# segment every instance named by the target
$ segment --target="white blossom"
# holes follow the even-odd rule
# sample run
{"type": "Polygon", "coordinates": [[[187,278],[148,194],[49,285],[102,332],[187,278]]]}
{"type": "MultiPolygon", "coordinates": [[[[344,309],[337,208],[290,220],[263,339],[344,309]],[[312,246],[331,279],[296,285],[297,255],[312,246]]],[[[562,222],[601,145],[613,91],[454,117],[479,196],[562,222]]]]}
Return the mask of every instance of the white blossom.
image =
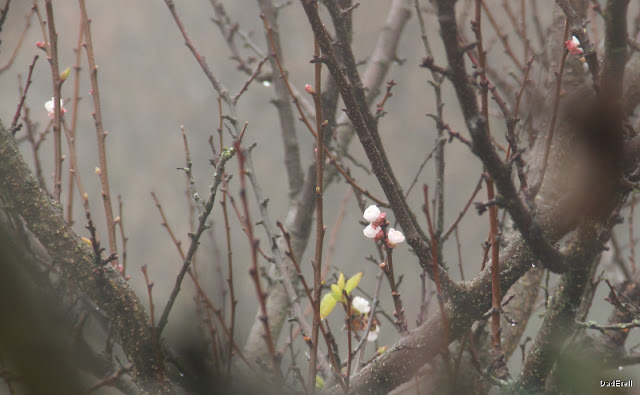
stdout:
{"type": "Polygon", "coordinates": [[[379,227],[374,227],[370,224],[366,227],[364,228],[363,233],[367,238],[375,238],[377,234],[379,231],[379,227]]]}
{"type": "Polygon", "coordinates": [[[405,237],[404,236],[401,232],[394,229],[395,228],[390,228],[388,232],[388,240],[391,245],[394,246],[401,243],[405,241],[405,237]]]}
{"type": "Polygon", "coordinates": [[[364,211],[363,218],[369,222],[373,222],[377,220],[381,213],[379,209],[376,205],[371,205],[364,211]]]}
{"type": "Polygon", "coordinates": [[[367,336],[367,340],[370,342],[377,340],[379,332],[380,332],[380,325],[378,324],[375,329],[372,328],[368,334],[367,336]]]}
{"type": "Polygon", "coordinates": [[[357,310],[362,314],[366,314],[370,312],[370,307],[369,302],[365,299],[359,296],[355,296],[357,297],[354,297],[352,303],[352,307],[357,310]]]}
{"type": "MultiPolygon", "coordinates": [[[[53,119],[54,117],[55,104],[54,103],[55,98],[50,99],[52,100],[45,102],[44,107],[48,113],[48,116],[53,119]]],[[[64,103],[62,99],[60,99],[60,105],[61,113],[65,113],[67,111],[64,107],[64,103]]]]}

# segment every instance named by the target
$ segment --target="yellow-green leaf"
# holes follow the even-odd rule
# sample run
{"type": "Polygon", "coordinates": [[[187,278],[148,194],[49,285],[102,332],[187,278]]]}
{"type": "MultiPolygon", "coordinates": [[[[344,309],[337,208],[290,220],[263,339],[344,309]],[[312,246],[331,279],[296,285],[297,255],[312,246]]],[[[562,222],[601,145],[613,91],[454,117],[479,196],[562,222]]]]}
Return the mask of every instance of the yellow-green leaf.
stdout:
{"type": "Polygon", "coordinates": [[[71,69],[69,66],[68,68],[63,71],[60,75],[60,81],[65,81],[68,77],[70,73],[71,69]]]}
{"type": "Polygon", "coordinates": [[[342,292],[343,288],[338,285],[332,283],[330,287],[332,292],[331,294],[335,299],[337,301],[342,300],[343,298],[342,292]]]}
{"type": "Polygon", "coordinates": [[[323,319],[332,311],[335,306],[337,302],[332,293],[329,293],[325,294],[321,302],[320,309],[320,318],[323,319]]]}
{"type": "Polygon", "coordinates": [[[92,246],[92,244],[91,240],[87,238],[81,237],[81,240],[87,244],[87,245],[92,246]]]}
{"type": "Polygon", "coordinates": [[[321,376],[317,375],[316,376],[316,389],[320,389],[324,387],[324,381],[321,376]]]}
{"type": "Polygon", "coordinates": [[[346,284],[345,289],[348,295],[349,294],[350,294],[353,289],[358,286],[359,283],[363,275],[363,272],[359,272],[350,278],[349,279],[346,284]]]}
{"type": "Polygon", "coordinates": [[[340,272],[339,278],[337,284],[340,289],[341,290],[345,288],[345,278],[343,274],[343,273],[340,272]]]}

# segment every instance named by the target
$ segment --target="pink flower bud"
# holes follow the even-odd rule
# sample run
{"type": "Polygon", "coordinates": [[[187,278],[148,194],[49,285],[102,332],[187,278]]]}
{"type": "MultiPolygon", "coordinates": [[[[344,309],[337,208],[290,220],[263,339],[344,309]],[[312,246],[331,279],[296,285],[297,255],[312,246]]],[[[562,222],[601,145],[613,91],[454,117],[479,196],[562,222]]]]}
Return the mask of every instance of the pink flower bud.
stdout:
{"type": "Polygon", "coordinates": [[[572,39],[565,41],[565,46],[568,51],[572,54],[575,55],[579,55],[583,54],[583,51],[581,47],[580,49],[580,43],[578,39],[574,36],[573,35],[572,39]]]}
{"type": "Polygon", "coordinates": [[[386,215],[388,215],[384,212],[381,212],[377,219],[371,223],[375,226],[381,226],[385,224],[386,220],[386,215]]]}
{"type": "Polygon", "coordinates": [[[305,86],[305,90],[308,94],[315,95],[316,92],[314,88],[310,84],[306,84],[305,86]]]}

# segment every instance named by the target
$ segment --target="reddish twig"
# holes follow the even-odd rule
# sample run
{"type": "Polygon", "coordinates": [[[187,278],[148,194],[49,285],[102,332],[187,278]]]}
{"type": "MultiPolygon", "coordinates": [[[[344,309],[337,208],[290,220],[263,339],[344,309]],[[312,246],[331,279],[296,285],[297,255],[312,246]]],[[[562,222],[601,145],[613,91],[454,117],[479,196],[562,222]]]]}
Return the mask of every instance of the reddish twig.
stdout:
{"type": "MultiPolygon", "coordinates": [[[[492,255],[491,266],[491,280],[492,310],[491,321],[492,367],[496,372],[499,378],[505,378],[506,367],[504,354],[501,348],[500,334],[501,332],[500,323],[501,299],[499,253],[498,218],[498,209],[497,205],[489,205],[490,238],[492,255]]],[[[491,137],[490,126],[488,119],[488,83],[485,70],[486,62],[486,53],[484,50],[482,34],[481,13],[483,2],[482,0],[475,0],[475,22],[472,27],[475,33],[478,50],[478,59],[480,68],[481,104],[481,113],[485,120],[487,120],[485,124],[486,134],[491,137]]],[[[484,179],[487,186],[487,195],[489,201],[495,201],[495,195],[493,177],[489,176],[484,179]]]]}
{"type": "MultiPolygon", "coordinates": [[[[87,15],[86,8],[84,0],[79,0],[82,17],[84,34],[85,40],[84,47],[86,51],[90,75],[94,108],[93,116],[96,130],[98,147],[98,157],[101,171],[100,177],[102,188],[102,195],[105,212],[106,223],[110,249],[111,253],[117,253],[117,245],[115,231],[115,225],[112,206],[108,174],[106,147],[105,141],[108,133],[103,128],[99,90],[97,74],[98,68],[95,62],[90,25],[90,21],[87,15]]],[[[117,266],[118,262],[116,260],[112,265],[117,266]]]]}
{"type": "Polygon", "coordinates": [[[123,205],[121,196],[119,193],[118,198],[118,205],[119,213],[117,219],[116,217],[116,222],[119,227],[121,239],[122,251],[121,257],[122,261],[119,271],[123,277],[127,280],[126,270],[127,258],[127,245],[128,239],[125,234],[123,216],[123,205]]]}
{"type": "Polygon", "coordinates": [[[35,55],[31,64],[30,64],[28,73],[24,88],[22,91],[21,97],[15,114],[9,129],[9,131],[15,135],[18,130],[22,127],[22,124],[18,125],[18,121],[21,114],[25,99],[29,88],[32,82],[31,78],[32,74],[35,64],[39,57],[38,55],[35,55]]]}
{"type": "Polygon", "coordinates": [[[383,113],[385,104],[388,99],[394,95],[391,91],[393,87],[398,84],[393,80],[387,82],[387,86],[385,94],[381,102],[376,105],[376,115],[381,115],[381,113],[383,113]]]}
{"type": "Polygon", "coordinates": [[[448,227],[447,231],[443,234],[441,238],[441,242],[446,241],[452,232],[457,228],[459,223],[466,213],[471,204],[480,190],[482,185],[482,182],[485,176],[482,174],[479,179],[474,190],[471,195],[464,207],[454,222],[448,227]]]}
{"type": "Polygon", "coordinates": [[[263,290],[259,277],[258,258],[258,240],[255,239],[249,211],[246,186],[245,161],[245,155],[239,139],[233,144],[238,157],[240,177],[240,196],[244,211],[244,221],[247,237],[250,245],[251,261],[251,265],[249,273],[254,283],[261,312],[260,319],[264,329],[264,337],[271,359],[272,367],[276,378],[280,383],[283,379],[280,368],[280,356],[276,353],[274,340],[273,340],[270,329],[266,304],[266,294],[263,290]]]}
{"type": "MultiPolygon", "coordinates": [[[[271,28],[264,17],[262,17],[269,39],[280,74],[282,78],[285,82],[286,86],[300,116],[300,120],[304,123],[306,127],[317,140],[317,134],[304,112],[299,102],[299,98],[295,94],[291,86],[290,85],[286,74],[275,51],[275,44],[271,28]]],[[[340,165],[335,157],[327,146],[323,144],[323,148],[329,161],[344,178],[344,179],[358,191],[366,196],[381,207],[389,207],[389,204],[373,196],[368,190],[361,187],[355,181],[340,165]]]]}
{"type": "Polygon", "coordinates": [[[30,11],[25,18],[26,22],[25,26],[19,37],[10,57],[7,62],[4,66],[0,67],[0,74],[9,69],[12,65],[16,57],[18,52],[21,47],[27,32],[31,25],[31,19],[35,11],[34,7],[31,7],[30,11]]]}
{"type": "MultiPolygon", "coordinates": [[[[507,34],[502,33],[501,29],[495,18],[486,5],[484,0],[481,3],[482,7],[486,14],[491,24],[502,44],[505,50],[505,52],[519,70],[522,70],[523,68],[522,64],[513,51],[509,43],[507,34]]],[[[478,24],[481,22],[477,19],[478,24]]]]}

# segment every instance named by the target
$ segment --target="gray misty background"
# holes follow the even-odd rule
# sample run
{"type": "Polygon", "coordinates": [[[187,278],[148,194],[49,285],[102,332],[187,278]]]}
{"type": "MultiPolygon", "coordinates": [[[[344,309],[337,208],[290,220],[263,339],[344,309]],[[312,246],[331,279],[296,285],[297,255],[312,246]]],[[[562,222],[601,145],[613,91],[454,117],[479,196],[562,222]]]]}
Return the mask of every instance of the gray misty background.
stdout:
{"type": "MultiPolygon", "coordinates": [[[[149,192],[156,192],[176,235],[188,246],[189,219],[184,173],[175,169],[185,165],[180,125],[184,125],[188,135],[199,192],[206,197],[213,175],[207,138],[216,132],[218,121],[217,95],[186,46],[163,0],[87,1],[92,30],[105,129],[109,132],[107,140],[110,183],[116,211],[118,194],[124,201],[123,218],[129,243],[127,247],[130,284],[147,304],[146,289],[140,266],[148,264],[157,316],[161,313],[182,263],[164,228],[149,192]]],[[[436,129],[433,121],[424,114],[435,111],[429,72],[418,67],[424,55],[417,22],[413,14],[396,54],[403,64],[393,64],[386,80],[395,80],[394,96],[387,102],[379,130],[401,186],[408,187],[423,159],[434,147],[436,129]]],[[[273,220],[285,220],[287,197],[279,124],[274,106],[268,102],[274,95],[272,88],[254,82],[239,102],[239,121],[249,123],[245,141],[258,143],[253,156],[273,220]]],[[[44,39],[35,17],[12,68],[0,75],[0,118],[9,124],[18,103],[18,74],[26,78],[27,67],[36,53],[40,55],[26,103],[30,107],[32,119],[43,125],[49,120],[43,104],[52,97],[51,71],[44,54],[34,43],[44,39]]],[[[215,15],[209,1],[175,1],[188,33],[216,75],[234,94],[248,78],[238,70],[216,25],[210,19],[215,15]]],[[[83,51],[79,124],[77,138],[81,175],[89,195],[94,219],[106,244],[99,179],[94,172],[98,162],[86,57],[83,51]]],[[[313,66],[309,64],[314,49],[311,32],[301,7],[295,2],[281,10],[279,17],[285,67],[289,70],[290,81],[301,92],[306,83],[313,83],[313,66]]],[[[378,267],[363,258],[375,253],[372,243],[362,235],[361,214],[352,196],[336,241],[333,264],[348,276],[364,270],[361,286],[372,293],[378,267]]],[[[480,163],[462,143],[447,144],[445,225],[452,223],[473,189],[481,171],[480,163]]],[[[255,291],[248,274],[248,244],[234,214],[230,212],[233,237],[236,293],[239,299],[237,337],[244,340],[256,312],[255,291]]],[[[355,51],[359,61],[366,61],[383,26],[388,6],[388,0],[367,0],[354,12],[355,51]]],[[[200,276],[210,295],[220,301],[220,288],[226,279],[215,272],[215,259],[224,259],[224,235],[219,204],[211,217],[217,222],[209,236],[204,237],[197,263],[200,276]],[[217,258],[212,239],[221,249],[217,258]]],[[[74,51],[80,26],[78,3],[72,0],[54,1],[61,71],[74,64],[74,51]]],[[[466,280],[477,274],[482,257],[482,243],[488,232],[488,219],[471,210],[459,227],[466,280]]],[[[405,244],[400,246],[395,257],[396,275],[405,274],[401,287],[407,308],[409,328],[414,328],[419,298],[419,267],[405,244]]],[[[195,334],[197,329],[192,284],[187,280],[171,314],[167,334],[170,339],[195,334]]],[[[268,51],[256,1],[226,1],[227,12],[264,52],[268,51]]],[[[0,65],[7,61],[24,26],[32,2],[14,1],[1,35],[0,65]]],[[[335,224],[337,212],[348,185],[342,181],[329,187],[325,200],[326,247],[335,224]]],[[[408,201],[424,225],[421,184],[434,185],[435,166],[429,161],[408,201]]],[[[451,88],[444,83],[445,119],[452,127],[466,135],[451,88]]],[[[301,122],[298,126],[301,153],[305,166],[313,160],[313,140],[301,122]]],[[[374,178],[347,161],[355,178],[377,196],[384,197],[374,178]]],[[[453,277],[459,280],[458,261],[454,238],[450,238],[444,253],[453,277]]],[[[52,138],[48,138],[41,150],[46,180],[51,183],[52,138]]],[[[444,63],[438,32],[433,17],[427,27],[437,57],[444,63]]],[[[382,321],[381,344],[389,344],[398,336],[387,321],[382,321]]],[[[81,205],[77,202],[74,215],[77,233],[87,237],[81,205]]],[[[493,40],[488,57],[497,65],[503,57],[502,47],[493,40]]],[[[385,280],[382,292],[382,308],[392,312],[392,300],[385,280]]],[[[500,138],[504,133],[502,119],[492,118],[494,134],[500,138]]],[[[355,140],[349,151],[361,162],[365,156],[355,140]]],[[[63,99],[73,96],[71,79],[63,85],[63,99]]],[[[313,242],[301,263],[309,270],[313,242]]],[[[596,308],[591,315],[597,320],[605,319],[607,313],[596,308]]],[[[230,187],[236,194],[239,180],[236,175],[230,187]]],[[[237,172],[237,162],[234,158],[228,171],[237,172]]],[[[540,7],[546,20],[552,8],[540,7]]],[[[258,219],[256,205],[252,201],[252,218],[258,219]]],[[[266,239],[261,227],[257,227],[257,238],[266,239]]],[[[602,289],[595,299],[600,306],[604,295],[602,289]]],[[[535,316],[530,325],[535,330],[540,322],[535,316]]],[[[29,147],[23,145],[25,157],[30,160],[29,147]]],[[[487,200],[484,189],[476,200],[487,200]]],[[[67,185],[66,177],[63,181],[63,202],[67,185]]],[[[514,66],[505,62],[505,74],[514,66]]],[[[497,16],[503,18],[499,7],[495,7],[497,16]]]]}

